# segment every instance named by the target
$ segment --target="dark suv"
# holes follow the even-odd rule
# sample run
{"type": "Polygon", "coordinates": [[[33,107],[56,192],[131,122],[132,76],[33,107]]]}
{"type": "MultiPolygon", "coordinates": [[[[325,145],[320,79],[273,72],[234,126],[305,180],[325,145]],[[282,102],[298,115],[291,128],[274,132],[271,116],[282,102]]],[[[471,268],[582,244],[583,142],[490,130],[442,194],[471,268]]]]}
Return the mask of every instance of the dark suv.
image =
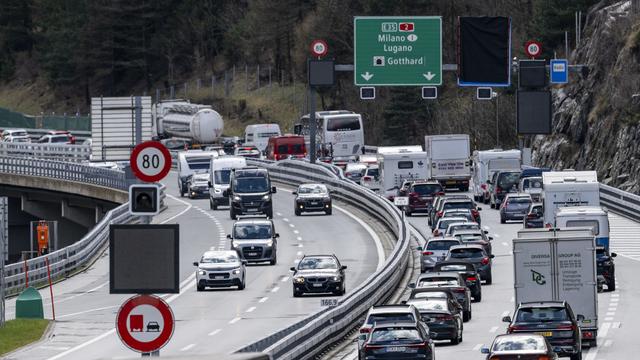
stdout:
{"type": "Polygon", "coordinates": [[[546,338],[552,346],[555,352],[560,356],[569,356],[571,360],[582,360],[582,337],[578,322],[585,318],[581,315],[574,315],[573,311],[568,303],[564,301],[548,301],[546,302],[532,302],[519,304],[513,319],[506,315],[502,320],[510,324],[506,333],[534,333],[542,335],[546,338]]]}
{"type": "Polygon", "coordinates": [[[495,208],[498,209],[507,193],[512,192],[517,192],[521,171],[515,171],[509,170],[507,171],[499,171],[494,174],[490,184],[491,189],[490,198],[490,202],[491,208],[495,208]]]}
{"type": "Polygon", "coordinates": [[[614,252],[609,253],[608,249],[604,247],[598,246],[596,249],[596,259],[598,280],[599,286],[607,285],[607,291],[615,291],[615,264],[613,258],[618,255],[614,252]]]}
{"type": "Polygon", "coordinates": [[[432,202],[435,196],[444,195],[444,190],[441,184],[436,181],[417,180],[411,183],[406,191],[406,195],[409,199],[409,205],[404,208],[406,216],[410,216],[414,213],[419,212],[429,212],[431,207],[432,202]]]}
{"type": "Polygon", "coordinates": [[[415,359],[434,360],[434,345],[429,335],[429,330],[421,324],[399,323],[388,323],[376,324],[367,339],[363,347],[363,358],[368,360],[389,359],[415,359]]]}
{"type": "Polygon", "coordinates": [[[225,191],[223,195],[230,197],[230,219],[236,220],[238,215],[243,215],[247,214],[252,215],[259,214],[263,214],[270,218],[273,218],[272,194],[276,192],[276,188],[271,186],[270,178],[267,170],[254,167],[246,167],[248,168],[236,169],[231,173],[229,189],[225,191]]]}

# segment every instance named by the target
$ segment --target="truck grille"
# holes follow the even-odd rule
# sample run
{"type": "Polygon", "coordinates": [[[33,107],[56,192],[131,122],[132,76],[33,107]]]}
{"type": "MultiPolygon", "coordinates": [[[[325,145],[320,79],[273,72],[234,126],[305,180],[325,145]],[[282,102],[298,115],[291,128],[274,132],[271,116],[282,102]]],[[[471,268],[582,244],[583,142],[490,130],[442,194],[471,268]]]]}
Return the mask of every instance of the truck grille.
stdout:
{"type": "Polygon", "coordinates": [[[263,257],[263,248],[254,246],[253,249],[249,246],[242,248],[242,252],[245,259],[258,259],[263,257]]]}

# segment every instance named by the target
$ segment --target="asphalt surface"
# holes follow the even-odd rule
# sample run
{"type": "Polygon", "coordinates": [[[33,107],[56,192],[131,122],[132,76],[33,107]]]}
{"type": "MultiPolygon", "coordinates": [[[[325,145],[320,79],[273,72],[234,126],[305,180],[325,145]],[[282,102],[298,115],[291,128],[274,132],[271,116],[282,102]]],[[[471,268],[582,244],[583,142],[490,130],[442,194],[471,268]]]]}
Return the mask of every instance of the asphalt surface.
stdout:
{"type": "MultiPolygon", "coordinates": [[[[233,223],[226,208],[215,211],[210,210],[208,199],[191,200],[179,197],[176,184],[176,174],[172,172],[166,180],[169,208],[154,219],[154,223],[180,223],[180,268],[181,290],[179,294],[161,295],[171,305],[176,321],[173,337],[161,352],[163,356],[189,354],[228,353],[291,324],[321,309],[321,300],[332,295],[293,298],[290,268],[304,254],[335,253],[347,268],[346,275],[348,292],[366,279],[380,264],[381,247],[376,245],[370,227],[335,206],[331,216],[309,214],[297,217],[293,212],[293,196],[282,188],[274,196],[274,222],[280,237],[278,245],[278,264],[274,266],[264,265],[250,265],[247,270],[247,288],[241,292],[233,288],[196,292],[194,263],[208,248],[229,249],[227,235],[233,223]]],[[[56,324],[49,338],[10,355],[8,359],[110,359],[140,357],[136,353],[124,346],[115,332],[115,319],[119,306],[131,295],[112,295],[108,293],[108,253],[105,253],[90,269],[54,286],[56,324]]],[[[45,317],[52,317],[48,288],[41,291],[45,305],[45,317]]],[[[15,299],[7,301],[8,318],[14,317],[15,299]]]]}

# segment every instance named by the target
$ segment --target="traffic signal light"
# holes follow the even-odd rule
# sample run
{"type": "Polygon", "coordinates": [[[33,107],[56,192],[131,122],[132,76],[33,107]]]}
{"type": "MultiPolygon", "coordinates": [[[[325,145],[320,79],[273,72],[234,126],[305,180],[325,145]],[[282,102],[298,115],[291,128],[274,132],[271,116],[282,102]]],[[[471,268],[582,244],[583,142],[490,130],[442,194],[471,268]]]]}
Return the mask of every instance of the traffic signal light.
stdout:
{"type": "Polygon", "coordinates": [[[159,198],[160,191],[158,186],[154,184],[135,184],[130,186],[129,191],[129,209],[131,214],[136,215],[155,215],[159,213],[160,203],[160,196],[159,198]]]}

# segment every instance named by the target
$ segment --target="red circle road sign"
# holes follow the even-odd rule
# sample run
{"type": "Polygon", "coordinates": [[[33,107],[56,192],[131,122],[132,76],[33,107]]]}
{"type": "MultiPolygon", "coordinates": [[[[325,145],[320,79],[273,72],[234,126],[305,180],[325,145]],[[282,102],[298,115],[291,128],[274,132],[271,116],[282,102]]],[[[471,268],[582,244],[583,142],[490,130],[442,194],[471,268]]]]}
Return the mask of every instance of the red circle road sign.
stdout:
{"type": "Polygon", "coordinates": [[[147,182],[156,182],[162,180],[169,172],[171,168],[171,156],[167,148],[159,142],[155,141],[147,141],[137,145],[133,150],[130,157],[130,166],[135,176],[141,180],[147,182]]]}
{"type": "Polygon", "coordinates": [[[540,55],[542,51],[542,46],[539,42],[535,41],[528,41],[525,45],[525,53],[526,53],[528,57],[534,58],[540,55]]]}
{"type": "Polygon", "coordinates": [[[318,39],[311,42],[311,53],[315,56],[319,56],[317,57],[324,56],[328,51],[328,47],[327,43],[323,40],[318,39]]]}
{"type": "Polygon", "coordinates": [[[116,320],[116,329],[120,338],[126,346],[135,351],[146,353],[152,352],[161,349],[170,339],[174,330],[174,319],[173,314],[168,304],[160,298],[152,295],[137,295],[128,299],[121,307],[118,312],[116,320]]]}

